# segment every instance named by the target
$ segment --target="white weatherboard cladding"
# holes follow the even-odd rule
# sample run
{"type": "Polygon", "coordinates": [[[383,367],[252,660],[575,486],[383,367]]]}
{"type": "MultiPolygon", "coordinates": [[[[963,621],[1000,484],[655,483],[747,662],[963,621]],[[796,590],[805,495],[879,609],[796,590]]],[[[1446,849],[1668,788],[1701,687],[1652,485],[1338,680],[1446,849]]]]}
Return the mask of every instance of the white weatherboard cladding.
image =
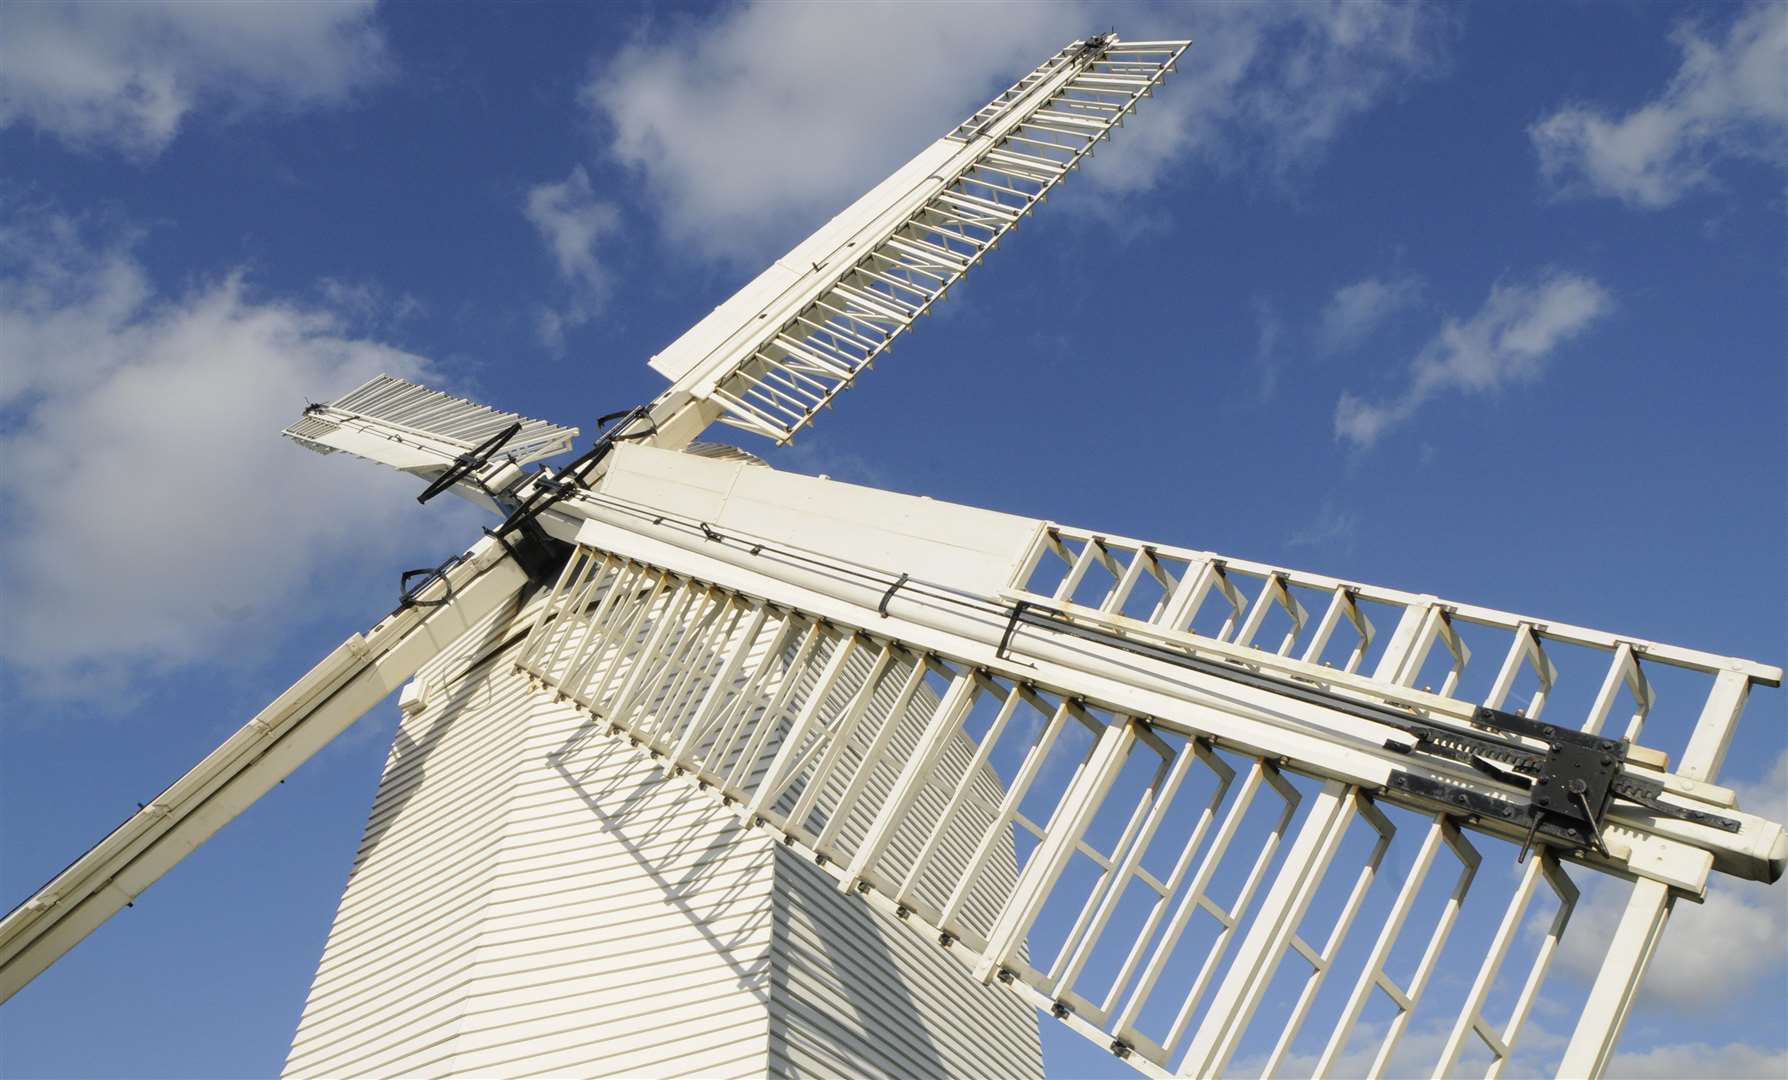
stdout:
{"type": "MultiPolygon", "coordinates": [[[[1041,1072],[1036,1016],[1022,1001],[976,982],[950,956],[828,885],[824,876],[688,780],[667,780],[663,767],[569,702],[558,702],[513,669],[510,637],[533,618],[495,619],[418,675],[286,1066],[289,1076],[729,1075],[1022,1076],[1041,1072]]],[[[867,670],[853,662],[842,678],[861,681],[867,670]]],[[[1009,850],[1004,859],[1008,883],[1017,867],[1009,850]]]]}
{"type": "Polygon", "coordinates": [[[1003,587],[1026,554],[1040,522],[1035,519],[734,462],[703,458],[652,447],[624,444],[615,449],[598,490],[765,540],[808,550],[844,552],[861,564],[907,571],[930,582],[990,595],[1003,587]]]}
{"type": "Polygon", "coordinates": [[[779,850],[771,975],[773,999],[770,1039],[770,1071],[781,1075],[876,1077],[1020,1077],[1042,1075],[1037,1023],[1027,1007],[1016,1011],[1002,988],[977,984],[935,945],[882,917],[864,918],[861,900],[842,894],[828,876],[799,856],[779,850]]]}

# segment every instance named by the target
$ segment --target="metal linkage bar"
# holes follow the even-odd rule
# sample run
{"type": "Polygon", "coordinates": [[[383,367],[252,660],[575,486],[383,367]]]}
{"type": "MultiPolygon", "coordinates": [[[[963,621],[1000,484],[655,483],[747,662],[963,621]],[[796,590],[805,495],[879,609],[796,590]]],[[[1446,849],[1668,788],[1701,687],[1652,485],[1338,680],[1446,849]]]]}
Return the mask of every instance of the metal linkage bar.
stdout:
{"type": "MultiPolygon", "coordinates": [[[[1670,734],[1686,743],[1681,774],[1698,782],[1713,781],[1751,683],[1780,685],[1780,668],[1382,587],[1366,585],[1266,564],[1044,523],[1003,595],[1065,620],[1298,680],[1316,687],[1409,708],[1415,714],[1471,721],[1475,709],[1460,696],[1473,656],[1465,634],[1498,644],[1500,663],[1481,700],[1489,709],[1508,710],[1523,685],[1517,715],[1536,720],[1561,685],[1560,651],[1597,667],[1599,686],[1584,715],[1566,718],[1562,726],[1601,733],[1622,696],[1631,700],[1617,735],[1635,743],[1655,709],[1654,675],[1673,669],[1704,680],[1699,717],[1670,734]],[[1397,617],[1392,633],[1382,641],[1367,611],[1368,606],[1397,617]],[[1268,624],[1284,629],[1261,641],[1268,624]],[[1311,621],[1305,604],[1324,613],[1311,621]],[[1445,648],[1436,671],[1435,645],[1445,648]],[[1416,685],[1429,676],[1439,684],[1416,685]]],[[[1669,760],[1660,752],[1635,746],[1627,752],[1634,763],[1664,773],[1669,760]]],[[[1575,688],[1588,689],[1580,674],[1575,688]]]]}
{"type": "MultiPolygon", "coordinates": [[[[1061,687],[991,671],[891,635],[872,609],[854,626],[582,545],[533,616],[516,663],[548,691],[573,699],[617,734],[731,805],[749,828],[764,828],[890,917],[948,949],[974,973],[1029,1000],[1151,1075],[1216,1075],[1241,1056],[1261,1055],[1267,1075],[1283,1065],[1331,973],[1353,988],[1338,1015],[1321,1020],[1329,1065],[1345,1050],[1371,994],[1382,991],[1399,1011],[1377,1050],[1373,1074],[1382,1074],[1434,979],[1480,859],[1449,817],[1432,817],[1409,871],[1392,876],[1394,898],[1382,918],[1365,916],[1397,828],[1360,788],[1285,776],[1279,763],[1092,707],[1061,687]],[[1406,988],[1385,973],[1441,847],[1452,849],[1461,867],[1445,905],[1426,925],[1422,956],[1406,988]],[[1332,873],[1345,893],[1319,946],[1299,929],[1332,873]],[[1266,990],[1290,954],[1310,965],[1294,1003],[1267,1005],[1266,990]],[[1350,933],[1359,922],[1377,922],[1370,951],[1342,976],[1350,933]],[[1374,837],[1367,854],[1343,867],[1349,823],[1364,820],[1374,837]],[[1199,946],[1182,951],[1194,914],[1210,917],[1199,946]]],[[[1565,926],[1576,892],[1549,851],[1530,862],[1486,951],[1449,959],[1478,966],[1478,977],[1459,1014],[1444,1017],[1451,1032],[1441,1071],[1455,1069],[1473,1033],[1506,1062],[1565,926]],[[1528,973],[1510,1022],[1495,1029],[1483,1017],[1487,998],[1542,878],[1561,896],[1560,912],[1528,973]]],[[[1638,927],[1623,965],[1640,965],[1655,937],[1638,927]]],[[[1627,1000],[1610,988],[1606,1013],[1622,1013],[1627,1000]]]]}

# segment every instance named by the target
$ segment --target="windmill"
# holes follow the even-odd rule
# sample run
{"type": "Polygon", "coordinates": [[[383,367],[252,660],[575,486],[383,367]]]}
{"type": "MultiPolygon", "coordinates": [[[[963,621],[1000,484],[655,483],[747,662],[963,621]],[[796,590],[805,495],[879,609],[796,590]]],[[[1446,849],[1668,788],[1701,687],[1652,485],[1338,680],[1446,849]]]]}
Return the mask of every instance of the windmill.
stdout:
{"type": "Polygon", "coordinates": [[[1148,1075],[1506,1070],[1568,932],[1611,933],[1556,1069],[1571,1077],[1603,1074],[1675,902],[1703,898],[1713,875],[1774,882],[1788,861],[1783,827],[1744,812],[1718,774],[1753,685],[1779,686],[1778,667],[1178,546],[781,472],[740,450],[696,440],[717,424],[786,443],[867,370],[1163,82],[1187,42],[1125,42],[1110,34],[1070,43],[837,216],[651,360],[672,385],[653,402],[603,418],[592,446],[564,467],[525,468],[570,449],[576,432],[383,376],[299,417],[284,434],[319,453],[345,452],[403,470],[502,515],[463,555],[406,575],[400,607],[329,654],[212,754],[0,921],[0,998],[8,997],[394,690],[402,722],[286,1066],[289,1075],[499,1073],[1021,1075],[1038,1072],[1037,1015],[1067,1026],[1148,1075]],[[1577,903],[1590,885],[1616,896],[1605,919],[1577,903]]]}

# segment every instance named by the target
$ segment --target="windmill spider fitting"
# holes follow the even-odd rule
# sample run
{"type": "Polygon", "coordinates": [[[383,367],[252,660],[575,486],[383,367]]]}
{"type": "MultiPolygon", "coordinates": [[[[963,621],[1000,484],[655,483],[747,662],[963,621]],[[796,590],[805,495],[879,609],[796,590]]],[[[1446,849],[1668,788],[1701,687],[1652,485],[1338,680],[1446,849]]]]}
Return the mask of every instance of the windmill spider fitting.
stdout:
{"type": "Polygon", "coordinates": [[[744,450],[696,441],[717,424],[786,444],[925,314],[1175,71],[1188,41],[1122,41],[1114,32],[1071,42],[840,213],[650,360],[671,385],[649,404],[601,418],[593,446],[563,467],[525,467],[568,452],[579,432],[382,375],[326,404],[310,404],[283,434],[314,452],[351,454],[427,480],[421,502],[450,491],[502,518],[462,554],[404,576],[398,608],[333,651],[201,762],[0,921],[0,1001],[12,995],[394,690],[403,719],[286,1067],[288,1075],[691,1071],[1035,1074],[1039,1012],[1151,1076],[1461,1070],[1487,1057],[1487,1076],[1507,1069],[1567,929],[1611,934],[1557,1068],[1561,1076],[1603,1075],[1675,902],[1703,898],[1713,876],[1775,882],[1788,862],[1783,826],[1745,812],[1718,776],[1752,688],[1780,686],[1779,667],[1234,557],[773,470],[744,450]],[[1605,918],[1577,903],[1588,882],[1627,891],[1605,918]],[[652,1047],[658,1025],[676,1030],[677,1057],[652,1047]],[[1657,709],[1659,683],[1697,690],[1657,709]],[[1417,1030],[1435,1035],[1429,1058],[1412,1060],[1417,1030]],[[1661,734],[1682,748],[1673,756],[1640,741],[1661,734]]]}

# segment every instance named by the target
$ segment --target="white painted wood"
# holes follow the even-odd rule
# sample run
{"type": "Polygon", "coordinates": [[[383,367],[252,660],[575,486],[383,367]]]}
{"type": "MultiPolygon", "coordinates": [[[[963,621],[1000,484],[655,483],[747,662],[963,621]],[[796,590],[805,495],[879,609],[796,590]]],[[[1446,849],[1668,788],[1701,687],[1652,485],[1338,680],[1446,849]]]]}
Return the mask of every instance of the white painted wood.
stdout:
{"type": "Polygon", "coordinates": [[[1605,1074],[1649,964],[1654,955],[1674,903],[1674,895],[1666,885],[1643,879],[1636,881],[1573,1034],[1558,1068],[1560,1077],[1599,1078],[1605,1074]]]}
{"type": "MultiPolygon", "coordinates": [[[[520,647],[468,673],[465,653],[445,656],[418,676],[425,706],[403,717],[358,856],[287,1063],[289,1076],[792,1075],[814,1072],[889,1077],[1022,1076],[1041,1073],[1035,1014],[1021,1000],[976,983],[946,952],[909,935],[760,830],[750,828],[709,789],[666,777],[668,765],[512,665],[520,647]]],[[[647,712],[676,675],[639,675],[635,713],[647,712]]],[[[841,683],[852,668],[835,651],[822,665],[841,683]]],[[[857,678],[868,676],[872,657],[857,649],[857,678]]],[[[530,610],[506,625],[546,625],[530,610]]],[[[793,701],[814,688],[796,679],[793,701]]]]}
{"type": "Polygon", "coordinates": [[[418,593],[423,601],[443,600],[451,591],[453,603],[399,609],[363,635],[354,635],[180,779],[0,921],[0,1002],[6,999],[279,782],[429,660],[467,636],[480,618],[511,603],[526,577],[492,540],[476,543],[466,559],[418,593]]]}

